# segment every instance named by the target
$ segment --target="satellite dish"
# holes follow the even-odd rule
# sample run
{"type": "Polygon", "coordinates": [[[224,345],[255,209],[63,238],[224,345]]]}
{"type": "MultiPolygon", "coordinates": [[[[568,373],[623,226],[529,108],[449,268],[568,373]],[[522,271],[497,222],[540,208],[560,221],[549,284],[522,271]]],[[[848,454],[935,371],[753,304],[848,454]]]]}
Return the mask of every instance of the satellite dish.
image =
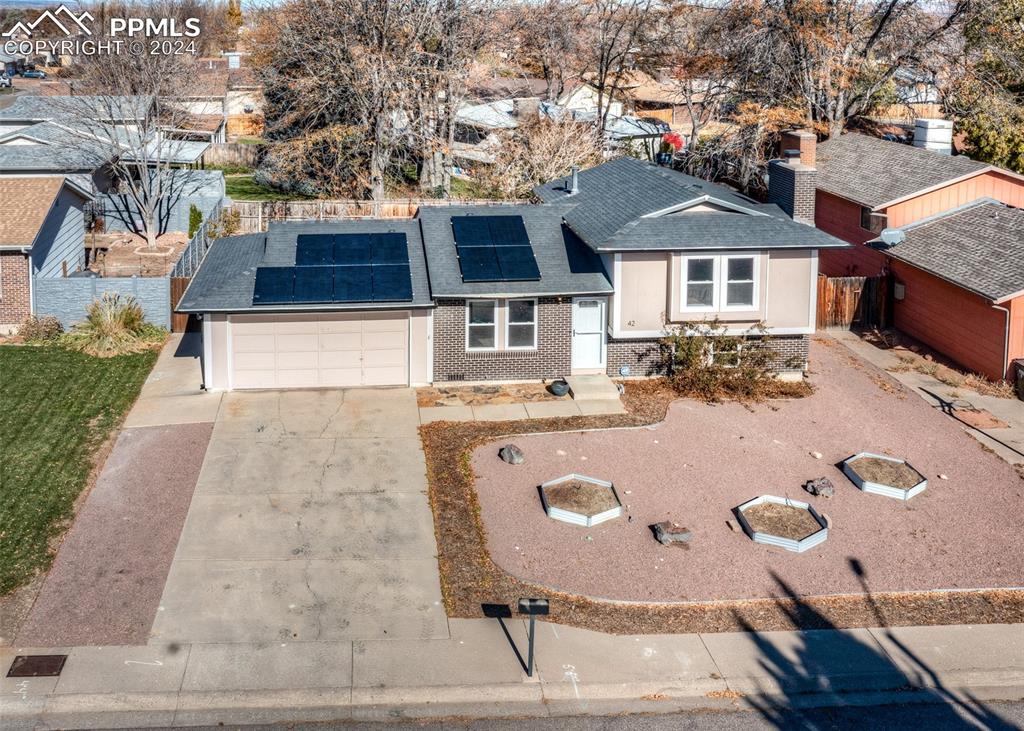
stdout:
{"type": "Polygon", "coordinates": [[[889,247],[905,242],[905,233],[903,230],[896,228],[886,228],[881,231],[880,237],[881,241],[889,247]]]}

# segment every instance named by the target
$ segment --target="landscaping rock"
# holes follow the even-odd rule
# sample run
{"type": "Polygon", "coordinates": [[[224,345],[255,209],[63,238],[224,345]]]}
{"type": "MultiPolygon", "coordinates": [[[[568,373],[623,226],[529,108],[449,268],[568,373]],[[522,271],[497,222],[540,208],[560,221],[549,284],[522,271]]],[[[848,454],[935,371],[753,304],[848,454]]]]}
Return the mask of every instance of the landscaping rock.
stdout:
{"type": "Polygon", "coordinates": [[[517,465],[524,463],[525,457],[521,449],[511,443],[499,449],[499,457],[508,464],[517,465]]]}
{"type": "Polygon", "coordinates": [[[667,546],[676,543],[689,543],[692,538],[692,532],[686,528],[676,523],[668,521],[664,521],[651,526],[656,539],[663,545],[667,546]]]}
{"type": "Polygon", "coordinates": [[[833,483],[826,477],[822,477],[810,480],[804,485],[804,489],[812,495],[821,497],[830,498],[834,496],[835,489],[833,483]]]}

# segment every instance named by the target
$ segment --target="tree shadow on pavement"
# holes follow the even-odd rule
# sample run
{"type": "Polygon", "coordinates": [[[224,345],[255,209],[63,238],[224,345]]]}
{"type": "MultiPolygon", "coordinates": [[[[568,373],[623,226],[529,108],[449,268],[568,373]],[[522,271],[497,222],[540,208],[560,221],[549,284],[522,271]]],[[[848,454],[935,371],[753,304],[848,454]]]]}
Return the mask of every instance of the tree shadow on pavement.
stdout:
{"type": "Polygon", "coordinates": [[[827,628],[802,632],[796,646],[785,650],[766,636],[757,632],[738,615],[737,620],[760,652],[758,663],[771,679],[746,700],[768,723],[777,728],[815,730],[826,728],[885,728],[885,720],[873,722],[870,709],[865,707],[863,714],[838,714],[823,724],[822,712],[800,713],[805,705],[841,707],[850,704],[849,694],[879,692],[885,696],[878,705],[900,704],[900,691],[908,693],[903,702],[930,704],[928,725],[937,729],[990,729],[994,731],[1012,731],[1018,727],[1002,718],[967,691],[947,689],[938,673],[892,632],[869,589],[866,573],[858,560],[850,557],[848,563],[852,572],[857,576],[889,647],[884,647],[873,638],[865,641],[861,632],[839,631],[825,616],[802,600],[781,577],[772,572],[772,577],[783,595],[795,603],[785,610],[793,626],[809,626],[827,628]],[[801,703],[815,694],[814,704],[801,703]],[[833,698],[822,704],[822,694],[833,698]],[[841,677],[833,684],[838,670],[841,677]]]}

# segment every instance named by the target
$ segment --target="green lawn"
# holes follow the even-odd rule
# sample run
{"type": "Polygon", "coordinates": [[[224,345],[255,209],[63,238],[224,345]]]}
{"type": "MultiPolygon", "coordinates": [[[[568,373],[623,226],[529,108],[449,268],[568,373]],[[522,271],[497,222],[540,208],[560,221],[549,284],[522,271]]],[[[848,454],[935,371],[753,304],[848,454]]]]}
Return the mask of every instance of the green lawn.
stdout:
{"type": "Polygon", "coordinates": [[[51,544],[70,524],[75,501],[88,481],[95,452],[118,425],[135,400],[157,357],[154,351],[102,359],[56,347],[0,346],[0,541],[0,594],[5,594],[29,580],[37,571],[46,569],[52,560],[51,544]]]}
{"type": "Polygon", "coordinates": [[[306,197],[294,192],[285,193],[257,184],[253,179],[252,175],[240,175],[232,174],[225,176],[226,194],[230,199],[242,201],[257,201],[300,200],[306,197]]]}

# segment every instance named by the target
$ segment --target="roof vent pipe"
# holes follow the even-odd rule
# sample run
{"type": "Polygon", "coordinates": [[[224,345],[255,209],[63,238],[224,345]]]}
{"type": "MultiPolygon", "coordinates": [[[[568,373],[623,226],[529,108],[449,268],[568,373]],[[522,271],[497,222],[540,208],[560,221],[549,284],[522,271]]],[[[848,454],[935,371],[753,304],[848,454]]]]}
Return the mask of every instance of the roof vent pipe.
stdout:
{"type": "Polygon", "coordinates": [[[574,165],[571,169],[571,173],[569,187],[569,195],[573,195],[577,194],[579,189],[578,184],[578,179],[579,167],[574,165]]]}

